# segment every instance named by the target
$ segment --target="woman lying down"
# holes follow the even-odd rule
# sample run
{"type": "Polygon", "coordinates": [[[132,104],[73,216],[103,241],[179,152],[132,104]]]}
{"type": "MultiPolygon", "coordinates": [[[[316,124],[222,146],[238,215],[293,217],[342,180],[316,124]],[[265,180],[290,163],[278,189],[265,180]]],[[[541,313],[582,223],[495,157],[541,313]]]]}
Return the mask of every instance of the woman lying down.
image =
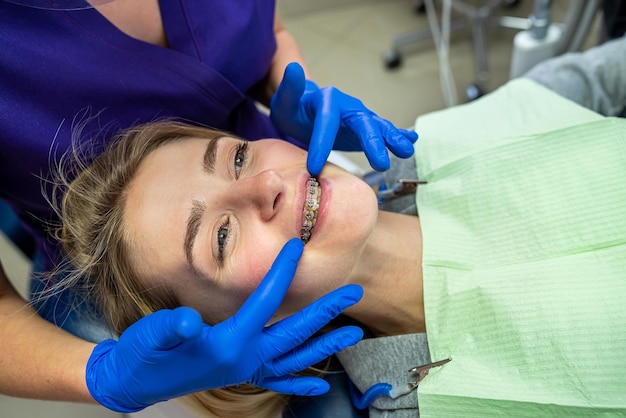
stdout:
{"type": "MultiPolygon", "coordinates": [[[[265,275],[283,244],[296,236],[306,243],[296,276],[274,321],[287,316],[346,283],[363,287],[362,301],[344,311],[373,336],[342,352],[340,359],[360,391],[382,381],[405,393],[400,397],[380,396],[370,407],[371,416],[394,412],[394,417],[417,415],[418,402],[422,416],[577,414],[626,411],[626,309],[622,308],[626,293],[626,120],[606,118],[577,105],[528,80],[518,80],[476,102],[419,118],[417,126],[421,138],[416,145],[416,160],[399,169],[427,181],[407,205],[417,205],[419,216],[381,210],[375,192],[362,180],[329,163],[316,179],[306,172],[306,152],[284,141],[271,139],[248,142],[225,133],[169,121],[154,123],[131,130],[72,182],[65,195],[62,208],[64,241],[69,260],[91,288],[92,296],[118,333],[150,309],[190,306],[199,311],[206,323],[213,324],[232,316],[265,275]],[[94,255],[79,237],[97,237],[96,229],[118,230],[120,241],[105,244],[126,250],[105,253],[106,277],[89,276],[94,255]],[[408,368],[448,358],[452,361],[435,369],[412,392],[402,390],[411,379],[408,368]],[[110,208],[102,205],[113,172],[128,179],[110,208]],[[129,281],[139,292],[108,295],[106,281],[129,281]],[[123,214],[119,224],[101,226],[95,221],[116,210],[123,214]],[[157,144],[150,153],[130,152],[148,143],[157,144]]],[[[253,398],[260,396],[277,414],[283,406],[273,395],[253,393],[242,387],[230,387],[199,396],[208,416],[259,416],[253,398]]]]}

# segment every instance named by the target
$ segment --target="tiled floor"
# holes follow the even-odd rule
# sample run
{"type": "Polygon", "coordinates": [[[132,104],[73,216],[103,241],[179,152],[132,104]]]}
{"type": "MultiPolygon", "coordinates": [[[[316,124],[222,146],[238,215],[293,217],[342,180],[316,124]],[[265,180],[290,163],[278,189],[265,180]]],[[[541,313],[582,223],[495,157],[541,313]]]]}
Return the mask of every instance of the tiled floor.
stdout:
{"type": "MultiPolygon", "coordinates": [[[[320,85],[333,85],[361,99],[368,107],[401,127],[411,127],[418,115],[445,107],[439,79],[439,64],[432,40],[426,40],[406,49],[409,53],[403,57],[403,66],[389,71],[384,64],[384,55],[390,47],[394,36],[428,26],[426,15],[415,13],[415,0],[279,0],[279,8],[286,26],[298,41],[313,76],[320,85]]],[[[80,417],[101,418],[120,417],[99,407],[24,400],[0,397],[0,418],[22,418],[53,417],[76,418],[80,417]]],[[[493,28],[487,36],[490,77],[487,87],[491,91],[508,79],[514,30],[493,28]]],[[[475,81],[474,61],[470,34],[467,30],[453,34],[450,51],[450,63],[461,100],[466,86],[475,81]]],[[[0,256],[9,276],[20,290],[25,292],[29,265],[0,234],[0,256]]],[[[533,4],[532,0],[522,0],[517,8],[498,10],[498,13],[523,17],[528,16],[533,4]]],[[[562,21],[570,0],[555,0],[554,5],[554,21],[562,21]]],[[[364,165],[364,158],[351,155],[355,162],[364,165]]],[[[142,416],[167,416],[156,412],[142,416]]],[[[486,3],[476,0],[474,4],[486,3]]]]}

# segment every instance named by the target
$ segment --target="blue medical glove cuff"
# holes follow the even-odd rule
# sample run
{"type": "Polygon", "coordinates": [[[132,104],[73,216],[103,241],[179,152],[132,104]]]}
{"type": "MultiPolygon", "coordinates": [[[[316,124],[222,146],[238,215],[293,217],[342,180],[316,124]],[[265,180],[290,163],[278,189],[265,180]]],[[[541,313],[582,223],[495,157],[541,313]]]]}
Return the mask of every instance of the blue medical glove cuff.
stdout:
{"type": "MultiPolygon", "coordinates": [[[[119,376],[109,376],[114,370],[108,370],[102,363],[106,361],[105,357],[109,355],[116,345],[117,341],[110,339],[100,342],[94,349],[87,363],[86,370],[86,381],[87,387],[92,397],[100,404],[113,411],[124,413],[129,413],[141,411],[150,405],[141,405],[136,402],[134,407],[128,407],[120,405],[118,400],[108,396],[99,389],[99,385],[108,383],[103,381],[118,382],[119,376]]],[[[117,389],[123,393],[123,388],[120,384],[117,389]]],[[[130,401],[130,396],[124,394],[130,401]]]]}

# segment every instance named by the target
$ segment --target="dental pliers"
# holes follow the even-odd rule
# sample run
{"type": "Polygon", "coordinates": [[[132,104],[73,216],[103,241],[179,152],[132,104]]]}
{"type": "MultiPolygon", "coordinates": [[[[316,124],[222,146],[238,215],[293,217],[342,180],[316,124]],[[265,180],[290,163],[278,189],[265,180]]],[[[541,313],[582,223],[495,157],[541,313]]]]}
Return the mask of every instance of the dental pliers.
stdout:
{"type": "Polygon", "coordinates": [[[383,184],[380,185],[377,192],[378,198],[380,203],[400,197],[408,194],[412,194],[416,192],[418,185],[428,184],[428,182],[424,180],[410,179],[399,179],[393,186],[389,188],[383,184]]]}
{"type": "Polygon", "coordinates": [[[408,382],[406,388],[392,388],[391,384],[382,382],[373,385],[362,394],[360,394],[357,388],[351,382],[350,387],[350,395],[353,403],[356,408],[362,410],[368,408],[375,398],[382,396],[387,396],[393,399],[406,394],[417,388],[427,375],[432,368],[441,366],[451,361],[450,357],[439,361],[411,368],[408,372],[413,380],[408,382]]]}
{"type": "Polygon", "coordinates": [[[431,368],[441,366],[451,361],[451,357],[446,359],[424,365],[415,367],[409,370],[410,375],[417,375],[417,380],[408,383],[411,390],[416,388],[419,384],[428,374],[431,368]]]}

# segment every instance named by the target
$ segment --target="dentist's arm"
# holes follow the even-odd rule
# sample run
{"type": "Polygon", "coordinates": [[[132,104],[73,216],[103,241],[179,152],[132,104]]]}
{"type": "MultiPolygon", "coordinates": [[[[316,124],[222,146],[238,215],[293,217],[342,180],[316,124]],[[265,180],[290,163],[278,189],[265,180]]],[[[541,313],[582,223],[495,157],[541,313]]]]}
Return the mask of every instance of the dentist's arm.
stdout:
{"type": "Polygon", "coordinates": [[[276,42],[276,49],[269,69],[264,79],[255,86],[249,93],[253,98],[267,107],[270,107],[270,101],[281,83],[286,66],[292,62],[298,62],[309,79],[310,76],[301,51],[295,39],[285,27],[279,14],[276,12],[274,23],[274,34],[276,42]]]}
{"type": "Polygon", "coordinates": [[[0,263],[0,393],[11,396],[36,399],[84,402],[94,402],[88,391],[85,379],[85,365],[95,345],[79,339],[39,317],[32,307],[20,297],[8,280],[0,263]]]}

